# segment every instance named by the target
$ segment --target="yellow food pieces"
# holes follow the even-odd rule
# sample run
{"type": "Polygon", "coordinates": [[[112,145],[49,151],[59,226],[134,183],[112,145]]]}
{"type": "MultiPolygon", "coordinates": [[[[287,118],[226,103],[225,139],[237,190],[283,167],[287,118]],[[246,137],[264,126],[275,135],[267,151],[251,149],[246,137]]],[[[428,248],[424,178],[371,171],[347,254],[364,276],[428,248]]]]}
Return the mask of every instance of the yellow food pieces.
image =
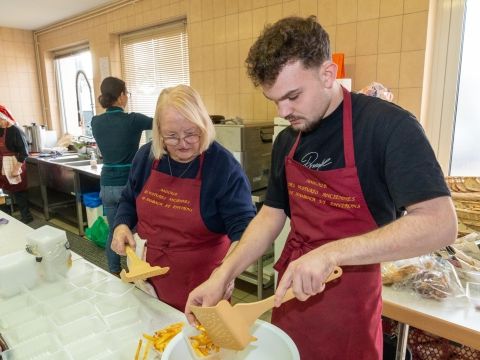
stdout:
{"type": "MultiPolygon", "coordinates": [[[[152,345],[158,352],[163,352],[170,341],[174,337],[181,332],[184,325],[183,321],[178,323],[174,323],[162,329],[157,331],[152,335],[147,334],[143,333],[143,338],[147,340],[147,345],[143,355],[142,359],[147,359],[149,349],[152,345]]],[[[139,360],[139,356],[142,339],[141,341],[140,339],[137,349],[135,360],[139,360]]]]}
{"type": "Polygon", "coordinates": [[[214,344],[208,336],[204,327],[200,325],[196,326],[200,333],[198,335],[189,337],[191,345],[198,357],[204,357],[214,352],[220,352],[220,347],[214,344]]]}

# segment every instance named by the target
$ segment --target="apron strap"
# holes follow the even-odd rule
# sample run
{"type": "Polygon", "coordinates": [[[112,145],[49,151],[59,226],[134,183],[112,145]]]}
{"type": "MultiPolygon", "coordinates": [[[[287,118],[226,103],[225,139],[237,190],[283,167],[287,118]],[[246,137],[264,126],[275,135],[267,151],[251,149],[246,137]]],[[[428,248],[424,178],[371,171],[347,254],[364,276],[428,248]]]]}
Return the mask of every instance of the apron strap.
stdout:
{"type": "Polygon", "coordinates": [[[351,99],[350,92],[341,86],[343,93],[343,130],[344,153],[345,161],[345,167],[350,168],[355,167],[354,145],[353,138],[352,110],[351,99]]]}

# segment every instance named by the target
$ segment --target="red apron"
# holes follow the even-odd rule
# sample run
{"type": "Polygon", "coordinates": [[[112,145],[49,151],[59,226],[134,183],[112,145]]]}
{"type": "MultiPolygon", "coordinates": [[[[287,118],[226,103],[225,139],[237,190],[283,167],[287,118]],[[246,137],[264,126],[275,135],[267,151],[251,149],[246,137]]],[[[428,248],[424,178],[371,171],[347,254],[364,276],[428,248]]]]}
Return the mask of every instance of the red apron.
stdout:
{"type": "Polygon", "coordinates": [[[3,156],[15,156],[15,153],[7,149],[5,141],[6,137],[7,128],[3,128],[3,134],[0,138],[0,188],[9,192],[16,192],[23,191],[27,189],[26,166],[25,162],[22,165],[21,182],[17,184],[10,184],[6,176],[1,174],[1,170],[3,165],[3,156]]]}
{"type": "Polygon", "coordinates": [[[188,295],[194,288],[209,278],[212,271],[219,266],[227,252],[231,242],[225,234],[213,233],[205,225],[200,213],[200,196],[203,153],[200,158],[200,165],[198,173],[195,179],[185,179],[171,176],[156,170],[158,165],[159,161],[154,161],[151,174],[136,201],[138,220],[137,230],[140,237],[147,240],[147,252],[146,259],[150,264],[170,267],[169,272],[164,275],[155,277],[150,279],[159,299],[183,312],[188,295]]]}
{"type": "MultiPolygon", "coordinates": [[[[317,359],[367,360],[381,359],[383,342],[381,323],[381,281],[379,264],[357,266],[344,266],[342,278],[326,285],[325,291],[302,302],[294,299],[273,310],[272,322],[287,332],[297,345],[302,360],[317,359]]],[[[323,171],[313,171],[292,159],[301,137],[301,132],[285,160],[291,215],[291,229],[284,249],[275,267],[281,278],[289,263],[306,253],[328,242],[368,232],[378,228],[364,200],[355,164],[353,138],[351,98],[350,93],[342,88],[344,97],[343,106],[343,132],[345,168],[323,171]]]]}

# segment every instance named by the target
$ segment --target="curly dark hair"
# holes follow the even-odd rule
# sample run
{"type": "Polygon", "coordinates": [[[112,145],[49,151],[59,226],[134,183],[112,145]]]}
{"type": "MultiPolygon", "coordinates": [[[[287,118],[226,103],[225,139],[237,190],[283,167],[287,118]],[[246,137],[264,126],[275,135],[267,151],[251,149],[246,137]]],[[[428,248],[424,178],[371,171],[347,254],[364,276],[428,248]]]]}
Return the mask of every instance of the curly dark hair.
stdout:
{"type": "Polygon", "coordinates": [[[106,77],[102,82],[100,87],[101,95],[97,98],[102,107],[106,109],[112,106],[118,99],[122,93],[126,93],[127,89],[124,81],[118,78],[114,77],[106,77]]]}
{"type": "Polygon", "coordinates": [[[310,16],[306,18],[296,17],[289,17],[282,19],[271,25],[267,25],[264,29],[262,33],[250,49],[246,62],[248,74],[255,86],[263,84],[268,85],[272,85],[282,69],[287,63],[298,60],[302,61],[305,68],[309,68],[320,65],[325,61],[331,58],[330,42],[328,34],[318,22],[315,16],[310,16]]]}

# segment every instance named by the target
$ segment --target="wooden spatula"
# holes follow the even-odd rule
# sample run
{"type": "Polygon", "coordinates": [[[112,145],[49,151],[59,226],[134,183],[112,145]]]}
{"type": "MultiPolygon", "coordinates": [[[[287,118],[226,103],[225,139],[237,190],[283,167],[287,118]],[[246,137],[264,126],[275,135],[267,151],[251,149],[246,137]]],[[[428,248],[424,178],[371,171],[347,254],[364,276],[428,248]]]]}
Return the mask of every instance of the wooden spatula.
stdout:
{"type": "Polygon", "coordinates": [[[123,269],[120,274],[121,280],[125,282],[132,282],[136,280],[144,280],[148,278],[164,274],[169,271],[169,267],[152,266],[148,263],[142,260],[136,255],[134,250],[128,245],[126,245],[126,253],[130,261],[129,267],[129,271],[127,272],[123,269]]]}
{"type": "MultiPolygon", "coordinates": [[[[211,307],[191,306],[191,310],[198,320],[205,328],[208,335],[215,344],[223,348],[238,350],[242,350],[254,339],[250,333],[250,327],[259,316],[274,306],[274,295],[261,301],[250,303],[240,303],[233,306],[226,300],[222,300],[216,305],[211,307]]],[[[342,275],[342,269],[337,266],[327,279],[326,282],[332,281],[342,275]]],[[[293,290],[290,288],[286,293],[281,303],[283,303],[294,298],[293,290]]]]}

